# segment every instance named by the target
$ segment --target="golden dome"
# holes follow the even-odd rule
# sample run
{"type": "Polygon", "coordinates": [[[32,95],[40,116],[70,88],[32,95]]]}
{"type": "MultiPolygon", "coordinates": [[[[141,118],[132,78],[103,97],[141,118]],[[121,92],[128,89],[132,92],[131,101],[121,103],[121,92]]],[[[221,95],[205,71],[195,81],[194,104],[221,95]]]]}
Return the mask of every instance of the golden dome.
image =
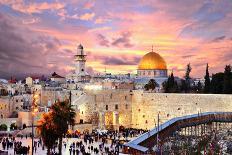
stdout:
{"type": "Polygon", "coordinates": [[[150,52],[145,55],[143,57],[140,61],[138,68],[138,70],[166,70],[167,68],[166,63],[162,57],[158,54],[154,52],[150,52]]]}

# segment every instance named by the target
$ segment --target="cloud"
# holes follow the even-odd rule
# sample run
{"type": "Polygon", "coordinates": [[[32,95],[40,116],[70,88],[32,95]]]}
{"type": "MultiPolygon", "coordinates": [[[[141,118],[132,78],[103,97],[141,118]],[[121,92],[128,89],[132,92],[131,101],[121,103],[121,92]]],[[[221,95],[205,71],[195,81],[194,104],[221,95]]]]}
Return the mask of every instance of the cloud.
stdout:
{"type": "Polygon", "coordinates": [[[111,46],[120,47],[124,47],[129,48],[133,47],[133,45],[130,40],[131,34],[130,32],[125,32],[121,33],[119,37],[110,38],[112,39],[108,40],[104,35],[100,34],[97,34],[97,40],[99,44],[99,45],[103,46],[108,47],[111,45],[111,46]]]}
{"type": "Polygon", "coordinates": [[[191,58],[197,55],[191,54],[188,55],[185,55],[181,57],[184,58],[191,58]]]}
{"type": "Polygon", "coordinates": [[[97,19],[96,17],[95,24],[103,24],[110,21],[109,19],[101,17],[98,17],[97,19]]]}
{"type": "Polygon", "coordinates": [[[71,19],[76,19],[85,21],[89,21],[91,20],[95,17],[95,13],[87,13],[80,15],[77,13],[76,13],[72,15],[68,14],[67,10],[63,9],[59,10],[59,12],[58,10],[57,15],[61,17],[60,21],[61,20],[65,20],[66,18],[71,19]]]}
{"type": "Polygon", "coordinates": [[[65,4],[57,2],[51,3],[44,2],[40,3],[30,2],[26,3],[22,0],[13,1],[11,0],[1,0],[0,2],[1,4],[10,6],[12,9],[23,13],[30,14],[37,13],[41,13],[45,10],[57,10],[61,9],[65,7],[65,4]]]}
{"type": "Polygon", "coordinates": [[[106,38],[106,37],[101,34],[97,34],[97,38],[100,45],[103,46],[109,47],[109,43],[110,43],[106,38]]]}
{"type": "Polygon", "coordinates": [[[120,46],[121,44],[121,46],[129,48],[133,46],[130,42],[131,33],[129,32],[123,32],[120,37],[114,39],[114,41],[112,43],[113,46],[120,46]]]}
{"type": "Polygon", "coordinates": [[[25,25],[38,23],[40,22],[40,19],[38,18],[31,18],[29,19],[25,19],[23,20],[23,24],[27,24],[25,25]]]}
{"type": "Polygon", "coordinates": [[[141,58],[141,56],[137,56],[136,54],[136,56],[126,55],[104,55],[103,53],[103,55],[98,52],[97,53],[89,52],[88,55],[88,60],[92,60],[99,61],[104,65],[126,65],[124,66],[133,65],[138,65],[139,62],[141,58]]]}
{"type": "Polygon", "coordinates": [[[88,21],[93,19],[95,15],[95,13],[86,13],[80,16],[81,21],[82,20],[84,20],[88,21]]]}
{"type": "MultiPolygon", "coordinates": [[[[56,38],[37,33],[32,31],[26,27],[18,25],[19,21],[12,17],[4,15],[0,12],[0,28],[1,26],[0,33],[0,67],[1,65],[0,72],[1,76],[9,78],[13,74],[14,76],[18,76],[24,74],[24,76],[36,73],[47,74],[55,70],[61,72],[65,71],[62,68],[62,64],[58,61],[60,56],[59,53],[61,45],[60,41],[56,38]],[[54,67],[49,68],[49,64],[54,61],[57,62],[57,66],[52,66],[54,67]],[[7,70],[7,75],[6,73],[7,70]]],[[[69,60],[66,58],[67,62],[69,60]]]]}
{"type": "MultiPolygon", "coordinates": [[[[92,66],[96,71],[104,71],[104,67],[107,63],[113,66],[107,66],[110,72],[115,73],[127,71],[135,71],[137,66],[134,57],[142,56],[151,50],[151,45],[155,45],[158,49],[158,53],[163,56],[166,61],[169,68],[176,68],[179,72],[174,74],[182,77],[184,73],[185,65],[190,61],[194,68],[192,74],[198,76],[205,74],[205,67],[196,67],[193,65],[207,62],[211,65],[212,72],[217,72],[223,70],[225,64],[231,64],[231,43],[232,29],[229,28],[232,23],[232,4],[230,0],[216,1],[210,1],[194,0],[182,1],[178,0],[174,1],[170,0],[165,1],[159,0],[134,0],[132,4],[130,1],[95,1],[90,0],[80,1],[73,0],[69,1],[62,1],[58,0],[54,2],[30,1],[16,0],[0,0],[2,14],[7,15],[11,15],[16,18],[8,24],[8,29],[1,25],[1,30],[7,32],[13,32],[14,38],[9,41],[12,47],[6,47],[7,43],[2,41],[2,47],[7,50],[6,52],[1,52],[1,63],[8,70],[3,73],[18,73],[13,68],[18,65],[21,72],[40,72],[44,73],[54,70],[58,72],[64,73],[73,68],[73,56],[76,52],[76,43],[81,42],[88,51],[98,51],[94,54],[105,55],[92,57],[88,55],[87,60],[88,66],[92,66]],[[27,59],[23,58],[19,59],[17,53],[8,54],[9,48],[14,47],[14,51],[21,50],[23,45],[26,52],[19,52],[25,57],[28,55],[28,61],[20,61],[27,59]],[[39,61],[30,62],[35,56],[39,61]],[[2,61],[3,57],[10,61],[2,61]],[[33,56],[33,52],[40,53],[33,56]],[[52,38],[57,38],[58,42],[52,38]],[[15,62],[10,65],[11,61],[15,62]],[[25,71],[23,71],[23,63],[25,71]],[[40,19],[37,22],[36,18],[40,19]],[[33,70],[30,66],[34,67],[33,70]]],[[[0,36],[1,40],[5,39],[0,36]]]]}
{"type": "Polygon", "coordinates": [[[95,3],[95,1],[93,0],[90,1],[85,3],[84,5],[84,9],[92,9],[94,7],[95,3]]]}
{"type": "Polygon", "coordinates": [[[222,41],[227,38],[225,37],[227,36],[222,35],[224,36],[217,37],[212,40],[212,42],[217,42],[222,41]]]}
{"type": "Polygon", "coordinates": [[[101,60],[104,65],[138,65],[140,58],[141,57],[135,57],[128,59],[128,57],[121,56],[117,57],[106,56],[101,60]]]}

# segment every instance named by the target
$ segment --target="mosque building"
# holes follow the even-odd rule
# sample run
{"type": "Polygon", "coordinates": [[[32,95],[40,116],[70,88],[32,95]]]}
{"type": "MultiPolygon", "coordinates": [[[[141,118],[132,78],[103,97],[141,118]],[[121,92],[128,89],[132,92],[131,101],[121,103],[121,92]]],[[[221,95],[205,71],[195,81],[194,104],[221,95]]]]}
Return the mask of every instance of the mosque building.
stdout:
{"type": "Polygon", "coordinates": [[[144,55],[140,61],[138,66],[137,73],[137,77],[135,81],[135,83],[142,84],[142,85],[148,83],[148,82],[150,79],[154,79],[157,83],[160,87],[161,86],[163,82],[167,80],[168,76],[167,70],[167,66],[165,60],[157,53],[153,51],[153,47],[152,50],[152,51],[144,55]]]}

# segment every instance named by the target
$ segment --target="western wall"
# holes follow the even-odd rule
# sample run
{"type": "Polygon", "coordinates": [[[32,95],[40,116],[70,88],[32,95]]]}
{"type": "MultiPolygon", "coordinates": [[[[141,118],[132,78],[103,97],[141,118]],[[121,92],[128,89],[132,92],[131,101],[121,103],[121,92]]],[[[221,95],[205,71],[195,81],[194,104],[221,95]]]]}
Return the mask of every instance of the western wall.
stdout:
{"type": "Polygon", "coordinates": [[[146,129],[150,129],[154,127],[158,124],[158,112],[159,114],[159,124],[163,123],[173,118],[187,115],[196,114],[204,112],[225,112],[232,111],[232,95],[214,94],[185,94],[163,93],[159,93],[145,92],[141,90],[135,90],[131,91],[127,90],[100,90],[96,91],[86,91],[84,97],[77,101],[80,105],[79,110],[80,119],[84,122],[91,122],[97,126],[101,128],[107,128],[112,127],[117,128],[120,126],[138,128],[146,129]]]}
{"type": "Polygon", "coordinates": [[[132,127],[137,128],[150,129],[154,127],[158,124],[158,112],[159,114],[159,122],[162,123],[173,118],[193,114],[199,114],[199,115],[203,112],[232,112],[232,95],[220,94],[184,94],[180,93],[176,94],[172,93],[156,93],[144,92],[140,90],[134,90],[132,98],[132,127]]]}

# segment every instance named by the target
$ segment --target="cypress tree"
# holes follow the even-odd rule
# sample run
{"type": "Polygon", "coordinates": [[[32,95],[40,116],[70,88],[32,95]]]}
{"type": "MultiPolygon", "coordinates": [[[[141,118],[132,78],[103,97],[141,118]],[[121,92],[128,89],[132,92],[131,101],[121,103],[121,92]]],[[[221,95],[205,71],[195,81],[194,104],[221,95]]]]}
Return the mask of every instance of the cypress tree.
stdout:
{"type": "Polygon", "coordinates": [[[204,93],[210,93],[210,80],[208,68],[209,68],[208,64],[207,62],[206,70],[206,74],[204,78],[205,80],[204,93]]]}
{"type": "Polygon", "coordinates": [[[191,80],[190,74],[192,69],[190,63],[187,65],[185,76],[185,81],[184,82],[186,83],[182,83],[185,85],[185,92],[189,92],[190,90],[190,78],[191,80]]]}

